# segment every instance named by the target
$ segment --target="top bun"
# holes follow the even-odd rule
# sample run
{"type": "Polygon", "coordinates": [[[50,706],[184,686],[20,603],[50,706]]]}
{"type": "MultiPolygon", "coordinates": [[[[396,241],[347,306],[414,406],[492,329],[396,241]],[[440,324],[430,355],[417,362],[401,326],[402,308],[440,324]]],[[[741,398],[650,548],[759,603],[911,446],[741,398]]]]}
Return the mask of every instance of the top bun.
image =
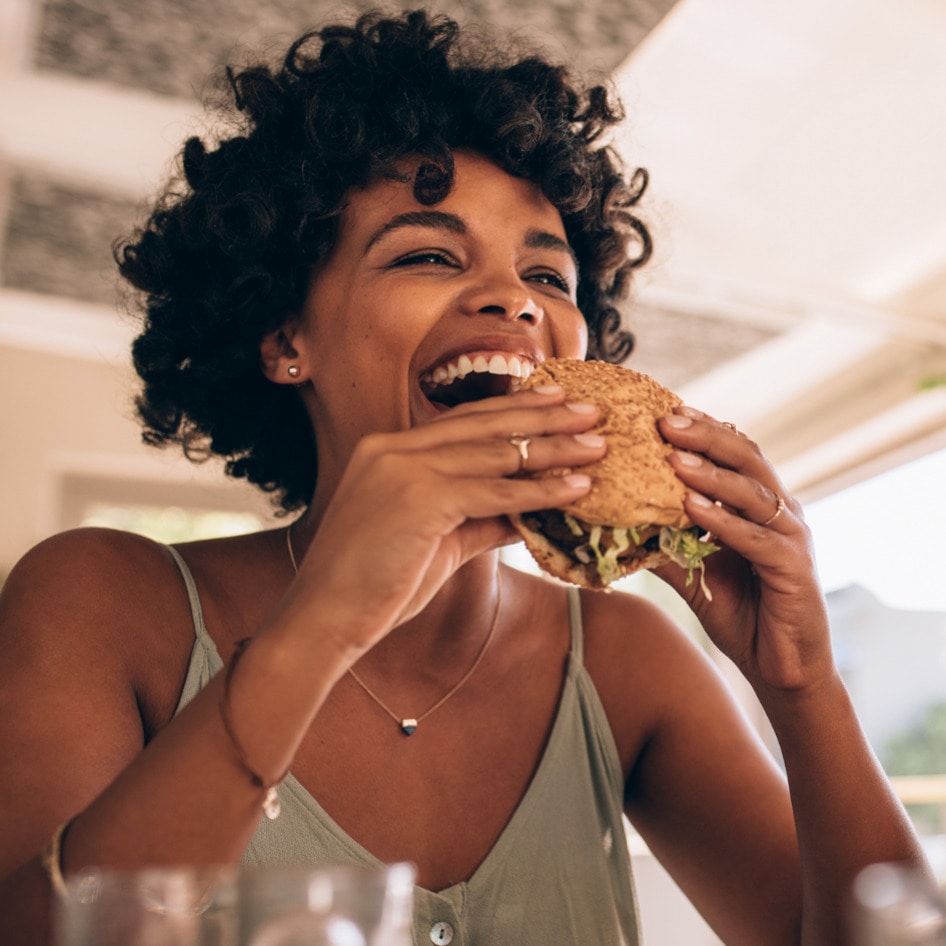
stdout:
{"type": "MultiPolygon", "coordinates": [[[[602,420],[591,431],[606,436],[608,449],[602,460],[581,467],[581,472],[591,475],[593,484],[589,493],[561,510],[592,524],[634,528],[643,523],[684,529],[694,525],[683,509],[685,489],[666,459],[673,448],[660,436],[656,419],[672,412],[683,400],[648,375],[602,361],[552,358],[539,365],[520,387],[524,390],[546,383],[556,383],[565,390],[568,400],[595,404],[602,420]]],[[[559,468],[532,474],[541,478],[570,471],[559,468]]]]}

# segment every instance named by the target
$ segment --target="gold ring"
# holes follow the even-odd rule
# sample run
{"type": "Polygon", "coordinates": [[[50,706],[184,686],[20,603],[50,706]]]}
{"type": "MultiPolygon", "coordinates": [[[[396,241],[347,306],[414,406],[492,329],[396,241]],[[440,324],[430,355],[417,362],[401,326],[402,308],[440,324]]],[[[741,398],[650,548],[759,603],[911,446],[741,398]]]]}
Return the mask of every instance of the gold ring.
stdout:
{"type": "Polygon", "coordinates": [[[776,493],[777,504],[776,509],[772,516],[762,523],[760,524],[764,527],[771,525],[781,514],[785,507],[785,502],[783,498],[776,493]]]}
{"type": "Polygon", "coordinates": [[[516,448],[519,454],[519,465],[516,473],[521,473],[525,470],[529,455],[528,447],[531,441],[524,433],[514,432],[509,435],[508,440],[510,444],[516,448]]]}

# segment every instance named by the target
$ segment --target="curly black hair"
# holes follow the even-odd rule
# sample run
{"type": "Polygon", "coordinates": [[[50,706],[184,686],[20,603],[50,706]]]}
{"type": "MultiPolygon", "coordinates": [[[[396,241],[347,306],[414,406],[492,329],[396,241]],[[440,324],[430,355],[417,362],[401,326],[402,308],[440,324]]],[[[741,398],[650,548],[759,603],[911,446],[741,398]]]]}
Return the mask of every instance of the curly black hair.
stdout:
{"type": "Polygon", "coordinates": [[[285,512],[307,504],[316,479],[316,444],[300,398],[291,387],[269,383],[260,369],[260,341],[301,311],[314,264],[330,251],[347,191],[393,174],[407,155],[422,158],[413,182],[414,196],[427,206],[439,202],[452,187],[454,149],[474,150],[509,173],[537,184],[562,215],[566,234],[579,262],[578,304],[589,326],[591,357],[620,362],[629,355],[634,339],[623,327],[615,303],[627,294],[632,270],[646,261],[652,249],[648,230],[633,211],[647,184],[646,172],[638,168],[627,180],[615,155],[600,143],[601,134],[624,118],[620,107],[603,84],[581,89],[564,68],[534,55],[519,56],[462,38],[456,22],[415,10],[390,19],[378,13],[361,16],[353,26],[333,25],[304,35],[292,45],[278,69],[261,63],[227,74],[240,128],[210,150],[196,136],[187,140],[182,153],[183,180],[171,186],[141,230],[114,250],[121,274],[144,295],[144,327],[133,346],[134,365],[144,384],[135,404],[149,445],[180,444],[192,460],[215,454],[227,460],[227,472],[271,492],[285,512]]]}

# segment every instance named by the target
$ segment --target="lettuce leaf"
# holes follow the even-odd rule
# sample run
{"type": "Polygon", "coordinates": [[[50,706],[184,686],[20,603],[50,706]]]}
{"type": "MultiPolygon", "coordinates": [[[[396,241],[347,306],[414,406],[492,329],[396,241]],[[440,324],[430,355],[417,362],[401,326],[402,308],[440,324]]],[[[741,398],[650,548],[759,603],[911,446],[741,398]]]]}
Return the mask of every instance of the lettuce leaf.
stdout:
{"type": "MultiPolygon", "coordinates": [[[[606,527],[599,525],[591,526],[569,514],[563,513],[564,520],[572,534],[578,537],[587,536],[587,542],[573,550],[573,554],[584,564],[590,564],[593,554],[597,572],[605,586],[623,576],[619,558],[632,545],[640,545],[640,534],[650,528],[647,524],[636,527],[606,527]],[[601,549],[602,538],[606,536],[605,529],[609,529],[611,539],[606,550],[601,549]]],[[[705,580],[705,567],[703,559],[718,550],[718,546],[708,541],[708,537],[696,527],[681,530],[665,526],[659,530],[659,548],[676,564],[688,570],[687,585],[692,583],[695,571],[700,570],[700,587],[709,602],[713,599],[705,580]]]]}
{"type": "Polygon", "coordinates": [[[719,550],[719,546],[708,541],[698,528],[679,530],[662,526],[659,537],[660,549],[676,564],[688,569],[687,586],[691,585],[696,569],[700,572],[700,587],[707,601],[712,601],[712,595],[705,581],[705,557],[719,550]]]}

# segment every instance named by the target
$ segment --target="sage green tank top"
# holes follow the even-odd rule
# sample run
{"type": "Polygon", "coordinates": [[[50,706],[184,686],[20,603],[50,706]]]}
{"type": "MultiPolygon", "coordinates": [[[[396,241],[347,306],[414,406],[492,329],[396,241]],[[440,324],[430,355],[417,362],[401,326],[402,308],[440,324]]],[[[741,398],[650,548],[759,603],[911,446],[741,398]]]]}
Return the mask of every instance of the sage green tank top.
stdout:
{"type": "MultiPolygon", "coordinates": [[[[428,946],[639,946],[639,920],[622,817],[623,772],[608,721],[593,684],[583,665],[580,599],[575,588],[569,590],[571,652],[558,710],[544,755],[522,800],[490,852],[470,879],[436,892],[415,888],[414,945],[428,946]]],[[[274,822],[263,818],[243,857],[244,865],[349,863],[376,866],[381,863],[335,823],[314,797],[290,774],[280,788],[281,814],[274,822]]],[[[192,610],[196,637],[177,712],[222,668],[222,661],[205,627],[194,580],[178,552],[170,548],[186,583],[192,610]]]]}

